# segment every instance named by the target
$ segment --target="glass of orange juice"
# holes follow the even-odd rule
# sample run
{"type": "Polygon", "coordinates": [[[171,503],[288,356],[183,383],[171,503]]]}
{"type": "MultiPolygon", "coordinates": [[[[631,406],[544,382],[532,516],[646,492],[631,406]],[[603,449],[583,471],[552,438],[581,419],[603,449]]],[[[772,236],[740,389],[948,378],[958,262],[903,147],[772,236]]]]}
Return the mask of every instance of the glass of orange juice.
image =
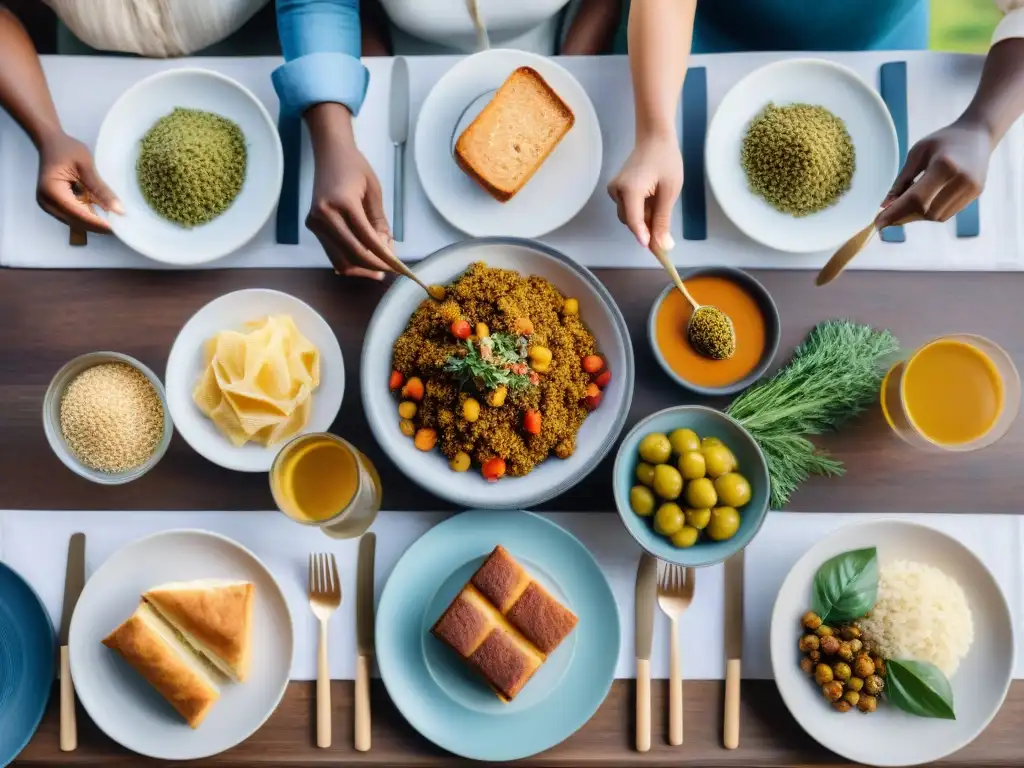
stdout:
{"type": "Polygon", "coordinates": [[[270,472],[271,490],[278,508],[298,523],[320,527],[323,532],[334,538],[351,538],[359,536],[369,528],[380,509],[382,494],[380,478],[371,461],[347,441],[328,432],[300,435],[284,445],[276,457],[270,472]]]}
{"type": "Polygon", "coordinates": [[[996,344],[978,335],[956,334],[939,337],[920,347],[908,359],[895,363],[884,377],[881,388],[881,403],[884,416],[891,427],[906,442],[919,447],[952,451],[975,450],[993,444],[1005,434],[1017,415],[1021,396],[1019,375],[1009,355],[996,344]]]}

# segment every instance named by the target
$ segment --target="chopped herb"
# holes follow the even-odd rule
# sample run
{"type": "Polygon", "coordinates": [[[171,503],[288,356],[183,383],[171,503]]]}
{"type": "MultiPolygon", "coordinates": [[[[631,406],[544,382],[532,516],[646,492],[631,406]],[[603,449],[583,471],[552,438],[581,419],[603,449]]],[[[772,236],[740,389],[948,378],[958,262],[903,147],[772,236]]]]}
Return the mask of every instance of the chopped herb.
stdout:
{"type": "Polygon", "coordinates": [[[474,344],[472,340],[465,340],[466,354],[462,356],[454,355],[448,358],[444,370],[451,373],[462,386],[472,385],[481,390],[492,390],[504,384],[510,391],[522,391],[534,385],[529,374],[529,370],[525,363],[527,348],[526,340],[510,334],[496,333],[474,344]],[[524,372],[519,373],[512,371],[511,366],[521,366],[524,372]]]}

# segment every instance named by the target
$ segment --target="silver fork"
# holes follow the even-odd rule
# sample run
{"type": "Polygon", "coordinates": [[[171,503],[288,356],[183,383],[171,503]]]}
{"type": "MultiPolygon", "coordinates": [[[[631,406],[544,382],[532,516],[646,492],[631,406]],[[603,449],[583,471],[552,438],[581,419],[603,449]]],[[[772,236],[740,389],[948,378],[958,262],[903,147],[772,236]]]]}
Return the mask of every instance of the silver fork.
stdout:
{"type": "Polygon", "coordinates": [[[693,598],[695,586],[695,569],[665,563],[661,569],[658,582],[658,604],[670,621],[670,677],[669,700],[669,743],[674,746],[683,744],[683,702],[681,664],[681,654],[678,637],[678,619],[689,606],[693,598]]]}
{"type": "Polygon", "coordinates": [[[318,652],[317,677],[317,746],[323,748],[331,747],[331,722],[330,674],[328,660],[328,619],[340,605],[342,600],[342,590],[335,558],[333,554],[311,554],[309,558],[309,599],[312,612],[320,622],[318,652]]]}

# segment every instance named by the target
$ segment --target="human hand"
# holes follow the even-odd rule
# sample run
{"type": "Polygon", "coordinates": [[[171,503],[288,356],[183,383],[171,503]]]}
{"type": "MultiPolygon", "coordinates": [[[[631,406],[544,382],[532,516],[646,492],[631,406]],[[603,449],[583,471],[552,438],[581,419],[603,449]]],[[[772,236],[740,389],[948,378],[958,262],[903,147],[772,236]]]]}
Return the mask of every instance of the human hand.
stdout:
{"type": "Polygon", "coordinates": [[[965,121],[958,121],[929,135],[915,144],[908,154],[905,164],[884,203],[885,209],[876,217],[876,226],[880,229],[908,219],[944,222],[960,211],[979,195],[984,186],[993,144],[986,126],[965,121]]]}
{"type": "Polygon", "coordinates": [[[99,176],[95,168],[91,154],[84,144],[65,134],[59,133],[39,142],[39,171],[36,196],[40,207],[55,218],[72,227],[100,233],[110,233],[109,224],[93,210],[92,204],[96,204],[105,210],[120,214],[124,212],[121,203],[99,176]]]}
{"type": "Polygon", "coordinates": [[[390,252],[391,237],[384,209],[380,184],[373,170],[356,145],[351,130],[351,115],[343,105],[324,103],[314,107],[306,114],[314,150],[315,166],[312,204],[305,225],[317,236],[336,272],[343,275],[383,279],[383,271],[391,271],[386,262],[390,252]]]}
{"type": "Polygon", "coordinates": [[[673,134],[638,139],[636,145],[617,176],[608,185],[608,193],[616,203],[619,220],[633,232],[641,246],[648,248],[655,244],[668,251],[675,245],[669,233],[672,209],[679,196],[683,182],[683,165],[680,149],[673,134]]]}

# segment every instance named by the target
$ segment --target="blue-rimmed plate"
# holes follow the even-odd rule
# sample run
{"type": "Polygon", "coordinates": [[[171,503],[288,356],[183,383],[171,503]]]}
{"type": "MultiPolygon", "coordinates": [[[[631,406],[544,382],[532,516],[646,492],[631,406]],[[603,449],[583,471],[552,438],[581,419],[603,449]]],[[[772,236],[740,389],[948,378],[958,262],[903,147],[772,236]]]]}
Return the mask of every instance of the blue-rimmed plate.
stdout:
{"type": "Polygon", "coordinates": [[[6,765],[18,755],[34,734],[42,718],[50,693],[55,673],[56,646],[54,630],[44,606],[38,596],[19,574],[0,561],[0,765],[6,765]]]}
{"type": "Polygon", "coordinates": [[[390,575],[378,605],[376,626],[377,660],[383,682],[400,712],[421,734],[446,750],[471,759],[505,761],[529,757],[560,743],[587,722],[603,702],[612,684],[619,651],[619,616],[612,591],[594,558],[575,537],[550,521],[528,512],[471,511],[455,516],[434,527],[407,550],[390,575]],[[504,546],[530,574],[579,617],[577,627],[548,659],[511,703],[501,703],[489,687],[466,667],[462,659],[430,634],[430,628],[497,544],[504,546]]]}

